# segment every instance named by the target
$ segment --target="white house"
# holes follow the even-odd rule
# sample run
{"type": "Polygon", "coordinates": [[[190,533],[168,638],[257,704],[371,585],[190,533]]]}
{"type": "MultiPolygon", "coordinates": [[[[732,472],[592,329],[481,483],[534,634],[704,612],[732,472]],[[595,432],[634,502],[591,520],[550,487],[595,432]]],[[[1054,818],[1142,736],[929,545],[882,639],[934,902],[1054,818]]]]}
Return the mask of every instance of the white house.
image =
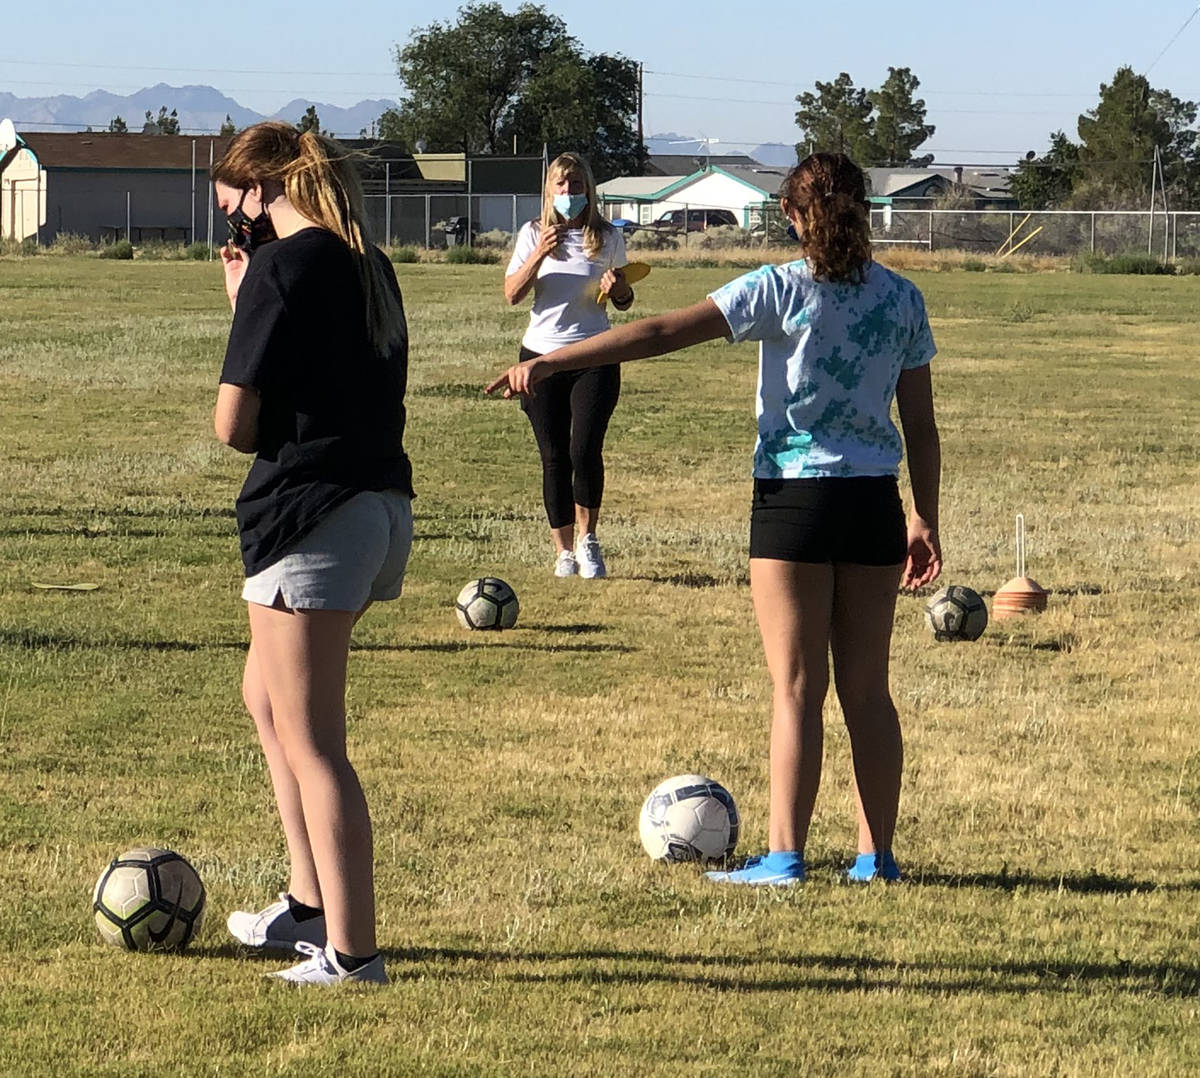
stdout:
{"type": "Polygon", "coordinates": [[[743,228],[749,229],[761,224],[763,207],[775,204],[786,170],[751,164],[747,165],[709,165],[685,176],[649,176],[616,178],[598,186],[605,214],[610,219],[624,218],[645,225],[674,210],[692,208],[731,210],[743,228]]]}

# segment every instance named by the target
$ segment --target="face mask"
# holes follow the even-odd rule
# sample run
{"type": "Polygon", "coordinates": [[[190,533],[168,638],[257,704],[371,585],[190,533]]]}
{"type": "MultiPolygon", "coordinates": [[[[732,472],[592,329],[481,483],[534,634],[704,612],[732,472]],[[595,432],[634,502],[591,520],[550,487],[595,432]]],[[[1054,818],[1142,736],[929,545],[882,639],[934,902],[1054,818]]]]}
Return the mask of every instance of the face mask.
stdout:
{"type": "Polygon", "coordinates": [[[789,224],[786,230],[786,236],[795,242],[800,242],[800,237],[794,225],[793,224],[789,224]]]}
{"type": "Polygon", "coordinates": [[[554,197],[554,209],[566,220],[572,220],[581,214],[588,205],[588,198],[586,194],[559,194],[554,197]]]}
{"type": "Polygon", "coordinates": [[[252,218],[242,210],[242,206],[249,191],[244,191],[237,206],[227,217],[230,244],[249,254],[265,243],[275,240],[277,236],[273,225],[264,207],[257,217],[252,218]]]}

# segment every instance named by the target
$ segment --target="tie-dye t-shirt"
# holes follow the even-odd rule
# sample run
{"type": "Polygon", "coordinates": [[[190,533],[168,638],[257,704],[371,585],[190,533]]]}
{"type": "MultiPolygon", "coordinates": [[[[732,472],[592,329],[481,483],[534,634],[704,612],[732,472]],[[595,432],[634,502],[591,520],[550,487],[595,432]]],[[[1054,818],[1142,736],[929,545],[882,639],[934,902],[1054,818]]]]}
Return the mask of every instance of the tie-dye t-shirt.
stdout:
{"type": "Polygon", "coordinates": [[[900,371],[927,365],[936,352],[921,293],[911,282],[873,262],[862,285],[815,281],[805,260],[780,265],[766,265],[735,280],[710,295],[728,323],[731,341],[761,341],[757,408],[758,433],[753,472],[755,478],[792,478],[897,475],[902,453],[901,437],[890,415],[900,371]]]}

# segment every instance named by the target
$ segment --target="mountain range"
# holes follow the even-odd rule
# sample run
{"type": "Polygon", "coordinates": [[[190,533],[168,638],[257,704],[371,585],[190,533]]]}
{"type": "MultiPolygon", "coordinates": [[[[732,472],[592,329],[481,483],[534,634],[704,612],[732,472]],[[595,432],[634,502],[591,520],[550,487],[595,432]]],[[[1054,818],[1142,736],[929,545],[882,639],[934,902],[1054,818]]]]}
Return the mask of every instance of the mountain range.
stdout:
{"type": "MultiPolygon", "coordinates": [[[[35,98],[0,92],[0,116],[12,119],[18,131],[106,129],[115,116],[123,117],[129,131],[140,132],[147,111],[157,117],[160,107],[176,110],[182,134],[217,133],[227,116],[239,128],[267,119],[281,119],[295,124],[310,106],[316,109],[323,130],[344,138],[352,138],[369,129],[386,109],[396,107],[396,102],[388,99],[367,99],[347,108],[300,98],[292,100],[268,116],[247,108],[209,85],[172,86],[161,83],[124,96],[97,89],[83,97],[65,95],[35,98]]],[[[665,133],[647,136],[646,142],[651,154],[675,154],[701,156],[710,152],[724,154],[727,149],[706,139],[665,133]]],[[[795,164],[795,147],[785,143],[766,143],[749,150],[746,155],[769,167],[795,164]]]]}
{"type": "Polygon", "coordinates": [[[316,109],[323,129],[342,137],[358,137],[361,131],[370,127],[386,109],[396,107],[396,102],[386,99],[364,100],[348,108],[297,98],[268,116],[247,108],[210,86],[194,85],[175,87],[161,83],[122,97],[99,89],[81,97],[66,95],[38,98],[22,98],[0,91],[0,116],[11,117],[18,131],[106,129],[113,117],[122,116],[130,132],[140,132],[147,110],[156,117],[161,107],[177,111],[182,134],[217,133],[227,116],[239,128],[267,119],[282,119],[295,124],[311,105],[316,109]]]}

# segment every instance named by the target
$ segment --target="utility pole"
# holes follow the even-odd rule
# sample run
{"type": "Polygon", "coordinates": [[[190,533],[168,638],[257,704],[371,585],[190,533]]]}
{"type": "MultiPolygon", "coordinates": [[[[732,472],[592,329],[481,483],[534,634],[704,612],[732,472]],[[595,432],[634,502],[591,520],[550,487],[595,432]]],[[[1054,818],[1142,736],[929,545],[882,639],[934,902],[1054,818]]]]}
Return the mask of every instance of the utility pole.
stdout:
{"type": "Polygon", "coordinates": [[[644,137],[643,120],[644,98],[643,71],[644,65],[639,60],[638,66],[637,101],[637,134],[639,159],[644,153],[644,137]]]}

